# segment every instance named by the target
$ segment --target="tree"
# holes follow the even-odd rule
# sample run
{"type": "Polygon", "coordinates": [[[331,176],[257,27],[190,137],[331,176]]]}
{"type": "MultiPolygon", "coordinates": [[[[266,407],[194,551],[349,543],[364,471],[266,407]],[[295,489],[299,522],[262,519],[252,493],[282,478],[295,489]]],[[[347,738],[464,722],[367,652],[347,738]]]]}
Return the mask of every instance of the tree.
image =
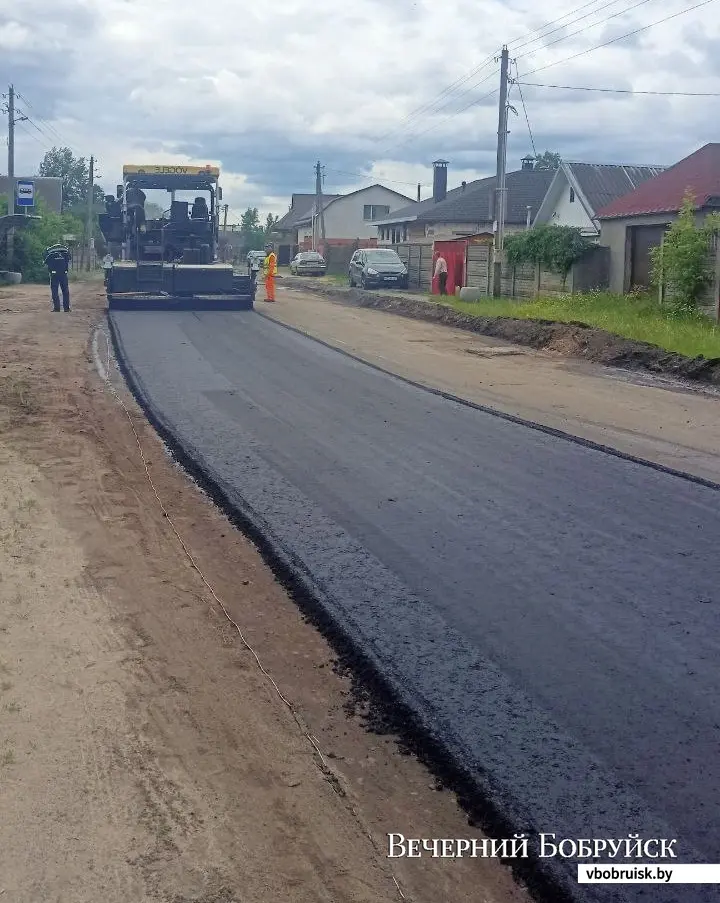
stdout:
{"type": "Polygon", "coordinates": [[[650,249],[653,282],[664,286],[673,305],[679,309],[692,310],[696,308],[704,291],[711,282],[713,275],[710,267],[709,254],[713,236],[720,234],[720,214],[709,214],[701,226],[697,225],[695,219],[696,206],[692,194],[688,192],[685,196],[679,215],[666,232],[661,246],[650,249]]]}
{"type": "Polygon", "coordinates": [[[259,212],[257,208],[249,208],[241,215],[240,231],[243,241],[243,246],[245,251],[254,250],[261,250],[265,244],[266,236],[264,227],[261,225],[259,212]]]}
{"type": "MultiPolygon", "coordinates": [[[[87,203],[87,188],[89,176],[89,164],[84,157],[76,158],[69,147],[58,148],[54,147],[46,153],[38,169],[39,176],[61,178],[63,185],[63,213],[87,203]]],[[[94,185],[94,202],[102,204],[105,194],[99,185],[94,185]]]]}
{"type": "Polygon", "coordinates": [[[535,157],[535,164],[534,168],[538,170],[555,170],[559,168],[562,161],[561,155],[559,153],[546,150],[541,154],[535,157]]]}
{"type": "Polygon", "coordinates": [[[269,238],[275,227],[279,221],[279,217],[268,212],[266,219],[265,227],[264,229],[266,238],[269,238]]]}

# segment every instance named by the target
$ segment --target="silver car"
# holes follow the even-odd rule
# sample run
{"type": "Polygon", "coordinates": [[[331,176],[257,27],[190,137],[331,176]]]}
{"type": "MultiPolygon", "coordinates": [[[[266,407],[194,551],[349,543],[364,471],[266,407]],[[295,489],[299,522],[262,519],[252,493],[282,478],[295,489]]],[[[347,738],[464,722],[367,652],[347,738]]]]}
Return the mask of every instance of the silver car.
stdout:
{"type": "Polygon", "coordinates": [[[325,260],[319,253],[312,251],[305,251],[297,254],[290,263],[290,273],[294,275],[312,275],[321,276],[326,274],[327,268],[325,260]]]}

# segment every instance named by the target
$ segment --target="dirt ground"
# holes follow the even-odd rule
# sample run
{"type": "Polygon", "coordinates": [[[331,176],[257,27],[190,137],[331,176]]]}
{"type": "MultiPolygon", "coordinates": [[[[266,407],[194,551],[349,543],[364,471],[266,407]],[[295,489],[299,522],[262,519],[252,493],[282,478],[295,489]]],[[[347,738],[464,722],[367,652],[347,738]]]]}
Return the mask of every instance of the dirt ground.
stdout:
{"type": "MultiPolygon", "coordinates": [[[[367,733],[359,716],[346,714],[351,682],[334,668],[331,650],[270,574],[253,545],[235,530],[169,457],[117,378],[113,377],[131,418],[101,380],[93,360],[91,335],[103,316],[104,300],[97,284],[75,285],[72,314],[52,314],[44,287],[0,289],[0,872],[1,903],[144,903],[275,903],[283,901],[378,903],[403,899],[420,902],[522,903],[528,899],[497,861],[386,858],[388,831],[412,837],[480,837],[468,825],[451,794],[439,791],[428,772],[389,738],[367,733]],[[277,686],[270,681],[189,560],[172,526],[277,686]],[[323,771],[308,734],[313,738],[331,771],[323,771]],[[277,687],[299,715],[302,731],[277,687]],[[164,513],[147,475],[170,516],[164,513]]],[[[108,354],[101,335],[100,356],[108,354]]]]}
{"type": "Polygon", "coordinates": [[[574,359],[572,348],[539,351],[438,323],[411,319],[390,312],[346,304],[332,298],[283,286],[281,281],[276,304],[257,303],[260,312],[403,377],[481,404],[715,482],[720,482],[720,391],[659,376],[637,373],[574,359]]]}

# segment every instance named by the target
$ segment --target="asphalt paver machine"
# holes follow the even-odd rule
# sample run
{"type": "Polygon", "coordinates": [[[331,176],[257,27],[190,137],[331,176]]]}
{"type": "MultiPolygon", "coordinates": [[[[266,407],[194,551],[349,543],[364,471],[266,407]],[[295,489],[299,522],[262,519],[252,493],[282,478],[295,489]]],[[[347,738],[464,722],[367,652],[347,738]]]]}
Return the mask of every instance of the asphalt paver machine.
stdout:
{"type": "Polygon", "coordinates": [[[125,165],[123,169],[123,184],[117,186],[116,198],[110,195],[105,198],[105,212],[99,216],[100,227],[114,260],[107,279],[107,296],[109,309],[142,310],[186,309],[195,310],[245,310],[254,307],[256,281],[246,274],[235,274],[232,265],[218,260],[219,242],[219,210],[222,193],[219,183],[219,169],[209,166],[157,165],[137,166],[125,165]],[[166,191],[170,202],[160,217],[148,219],[145,214],[146,191],[166,191]],[[176,199],[178,193],[194,195],[193,201],[176,199]]]}

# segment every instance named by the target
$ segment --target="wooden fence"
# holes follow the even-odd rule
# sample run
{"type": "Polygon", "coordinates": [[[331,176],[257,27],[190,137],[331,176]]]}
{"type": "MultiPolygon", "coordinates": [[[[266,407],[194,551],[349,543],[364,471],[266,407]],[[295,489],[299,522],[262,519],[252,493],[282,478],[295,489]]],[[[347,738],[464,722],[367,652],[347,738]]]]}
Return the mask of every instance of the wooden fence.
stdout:
{"type": "MultiPolygon", "coordinates": [[[[607,287],[609,278],[609,248],[596,247],[573,267],[565,280],[559,274],[541,269],[538,265],[524,264],[513,267],[506,263],[501,268],[500,294],[505,297],[516,298],[526,298],[588,291],[607,287]]],[[[494,252],[492,246],[485,244],[471,244],[467,246],[465,266],[465,285],[489,296],[494,294],[494,252]]],[[[392,246],[409,269],[409,288],[417,291],[430,292],[432,275],[433,247],[430,243],[403,243],[392,246]]]]}
{"type": "Polygon", "coordinates": [[[408,285],[411,290],[429,293],[431,288],[433,249],[432,244],[410,243],[403,243],[392,246],[408,269],[408,285]]]}

